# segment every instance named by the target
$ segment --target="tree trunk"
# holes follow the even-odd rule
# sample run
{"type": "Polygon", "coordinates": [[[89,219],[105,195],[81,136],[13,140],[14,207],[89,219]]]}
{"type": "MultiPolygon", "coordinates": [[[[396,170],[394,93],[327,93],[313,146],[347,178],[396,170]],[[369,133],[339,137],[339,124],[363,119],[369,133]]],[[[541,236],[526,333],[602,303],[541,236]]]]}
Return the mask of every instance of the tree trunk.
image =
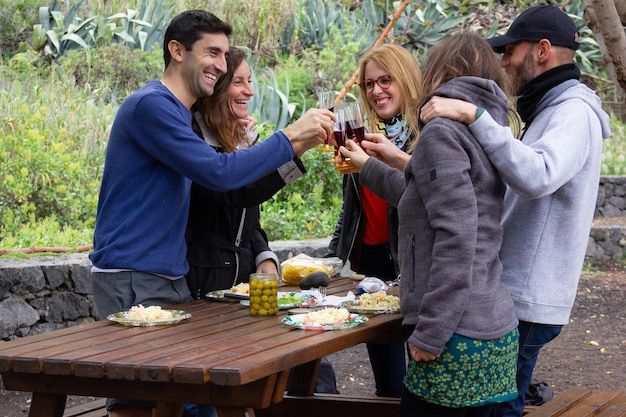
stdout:
{"type": "Polygon", "coordinates": [[[626,20],[626,8],[624,0],[584,0],[586,6],[584,15],[585,23],[593,32],[603,57],[610,79],[614,82],[616,89],[616,96],[621,108],[614,111],[619,114],[622,121],[626,121],[626,34],[621,20],[626,20]]]}

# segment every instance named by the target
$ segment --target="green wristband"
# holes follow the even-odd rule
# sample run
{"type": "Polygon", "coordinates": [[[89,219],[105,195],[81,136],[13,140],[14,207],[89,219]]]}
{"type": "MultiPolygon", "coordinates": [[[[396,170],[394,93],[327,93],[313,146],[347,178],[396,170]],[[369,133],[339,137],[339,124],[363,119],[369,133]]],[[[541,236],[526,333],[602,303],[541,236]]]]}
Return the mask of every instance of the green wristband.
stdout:
{"type": "Polygon", "coordinates": [[[474,121],[475,122],[485,111],[485,109],[480,107],[477,107],[475,116],[474,121]]]}

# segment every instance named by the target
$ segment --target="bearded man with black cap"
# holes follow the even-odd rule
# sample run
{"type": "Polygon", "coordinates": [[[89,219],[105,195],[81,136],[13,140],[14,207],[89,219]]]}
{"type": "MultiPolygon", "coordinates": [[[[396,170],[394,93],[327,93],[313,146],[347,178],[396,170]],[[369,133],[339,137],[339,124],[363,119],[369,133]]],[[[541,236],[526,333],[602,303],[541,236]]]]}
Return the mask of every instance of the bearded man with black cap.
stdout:
{"type": "Polygon", "coordinates": [[[517,111],[525,124],[519,141],[508,127],[499,125],[487,112],[470,103],[435,96],[422,108],[421,119],[426,123],[436,117],[447,117],[466,123],[507,185],[502,222],[504,234],[500,256],[503,266],[502,280],[513,298],[520,331],[517,380],[518,396],[515,400],[497,405],[496,416],[521,417],[524,409],[524,397],[530,384],[540,349],[559,334],[569,318],[576,294],[595,208],[599,180],[603,139],[610,136],[609,117],[601,108],[601,101],[595,93],[579,81],[580,72],[573,61],[579,45],[577,29],[572,19],[555,6],[541,5],[527,9],[515,19],[505,35],[488,39],[494,51],[502,54],[501,65],[510,77],[518,94],[517,111]]]}

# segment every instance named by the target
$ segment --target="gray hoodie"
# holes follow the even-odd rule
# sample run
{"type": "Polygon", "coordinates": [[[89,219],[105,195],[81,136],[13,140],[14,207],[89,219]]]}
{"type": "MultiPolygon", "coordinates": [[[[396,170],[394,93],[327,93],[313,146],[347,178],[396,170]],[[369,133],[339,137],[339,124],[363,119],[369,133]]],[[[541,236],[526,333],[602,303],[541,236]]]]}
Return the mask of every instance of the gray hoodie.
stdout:
{"type": "Polygon", "coordinates": [[[602,138],[610,137],[609,116],[601,109],[601,101],[594,92],[576,80],[569,80],[548,91],[535,110],[536,116],[525,132],[522,141],[515,139],[508,127],[503,127],[485,113],[469,127],[508,186],[505,198],[505,209],[503,217],[504,239],[500,257],[504,267],[502,279],[512,295],[519,320],[542,324],[567,325],[575,298],[596,203],[602,154],[602,138]]]}
{"type": "MultiPolygon", "coordinates": [[[[436,118],[423,128],[404,174],[372,158],[366,162],[359,178],[362,183],[398,207],[399,219],[399,257],[401,273],[400,294],[404,324],[416,326],[408,342],[421,349],[436,354],[441,353],[447,341],[456,333],[473,339],[488,340],[504,336],[518,326],[512,300],[500,279],[502,267],[498,257],[503,233],[500,221],[503,210],[504,184],[486,155],[465,124],[448,119],[436,118]]],[[[472,77],[458,77],[441,86],[434,94],[469,101],[488,110],[501,123],[507,123],[508,98],[493,81],[472,77]]]]}

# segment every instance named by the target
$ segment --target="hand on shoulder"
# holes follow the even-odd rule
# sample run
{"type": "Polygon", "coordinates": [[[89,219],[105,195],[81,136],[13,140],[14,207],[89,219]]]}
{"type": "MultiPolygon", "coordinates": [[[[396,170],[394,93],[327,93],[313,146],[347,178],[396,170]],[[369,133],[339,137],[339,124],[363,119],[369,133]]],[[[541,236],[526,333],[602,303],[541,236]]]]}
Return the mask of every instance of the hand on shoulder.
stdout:
{"type": "Polygon", "coordinates": [[[420,118],[425,124],[437,117],[443,117],[469,124],[474,123],[476,116],[477,106],[473,104],[458,99],[454,99],[437,96],[433,96],[420,110],[420,118]]]}

